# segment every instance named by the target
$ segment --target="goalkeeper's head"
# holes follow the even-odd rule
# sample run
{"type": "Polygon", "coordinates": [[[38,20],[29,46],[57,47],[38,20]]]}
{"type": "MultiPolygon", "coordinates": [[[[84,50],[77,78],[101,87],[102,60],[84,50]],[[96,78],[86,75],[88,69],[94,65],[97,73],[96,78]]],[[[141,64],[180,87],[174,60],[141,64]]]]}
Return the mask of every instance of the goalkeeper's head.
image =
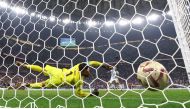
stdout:
{"type": "Polygon", "coordinates": [[[85,63],[81,63],[79,66],[79,71],[81,72],[81,76],[88,77],[90,76],[90,71],[89,66],[85,63]]]}

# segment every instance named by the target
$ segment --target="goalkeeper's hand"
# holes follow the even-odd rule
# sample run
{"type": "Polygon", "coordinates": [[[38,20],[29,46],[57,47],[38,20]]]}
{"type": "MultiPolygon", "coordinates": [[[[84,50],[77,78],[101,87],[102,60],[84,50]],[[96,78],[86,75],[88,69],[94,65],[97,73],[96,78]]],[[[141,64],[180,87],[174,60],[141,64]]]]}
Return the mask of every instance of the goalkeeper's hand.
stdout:
{"type": "Polygon", "coordinates": [[[91,96],[95,96],[93,95],[99,96],[99,92],[98,89],[95,89],[91,92],[93,93],[89,95],[91,96]]]}
{"type": "Polygon", "coordinates": [[[16,61],[16,65],[21,66],[23,63],[19,61],[16,61]]]}
{"type": "Polygon", "coordinates": [[[17,61],[15,62],[17,66],[27,67],[27,64],[24,63],[19,61],[17,61]]]}
{"type": "Polygon", "coordinates": [[[17,64],[15,65],[26,67],[26,66],[27,65],[22,62],[18,61],[14,62],[17,64]]]}

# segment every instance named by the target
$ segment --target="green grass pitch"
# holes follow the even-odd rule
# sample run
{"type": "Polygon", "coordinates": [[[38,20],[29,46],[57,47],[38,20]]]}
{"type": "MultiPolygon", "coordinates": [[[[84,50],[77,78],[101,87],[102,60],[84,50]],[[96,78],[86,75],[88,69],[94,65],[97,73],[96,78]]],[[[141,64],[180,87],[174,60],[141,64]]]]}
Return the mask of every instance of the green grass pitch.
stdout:
{"type": "Polygon", "coordinates": [[[32,103],[36,105],[32,106],[35,106],[39,108],[47,108],[51,107],[55,108],[61,106],[71,108],[81,108],[83,107],[90,108],[94,107],[99,106],[110,108],[120,108],[118,107],[135,108],[141,106],[154,108],[155,107],[162,107],[166,108],[170,107],[175,108],[182,107],[186,107],[190,108],[190,90],[186,89],[170,89],[163,91],[163,93],[160,91],[136,90],[130,90],[126,91],[114,90],[109,91],[109,92],[105,90],[100,90],[100,97],[89,97],[81,99],[75,96],[73,96],[73,91],[71,90],[18,90],[0,90],[0,106],[5,107],[31,107],[32,103]]]}

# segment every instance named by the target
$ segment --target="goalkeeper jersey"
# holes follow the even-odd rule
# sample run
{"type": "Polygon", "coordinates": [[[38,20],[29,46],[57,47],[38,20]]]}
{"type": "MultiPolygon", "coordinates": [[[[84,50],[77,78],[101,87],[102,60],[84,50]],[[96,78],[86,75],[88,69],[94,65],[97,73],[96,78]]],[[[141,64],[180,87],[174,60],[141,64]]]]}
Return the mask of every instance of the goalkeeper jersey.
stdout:
{"type": "MultiPolygon", "coordinates": [[[[74,85],[75,89],[75,93],[80,96],[84,96],[84,97],[89,95],[89,93],[87,92],[82,91],[83,81],[84,77],[82,76],[81,75],[79,68],[80,63],[78,64],[73,67],[69,69],[64,68],[62,69],[58,69],[60,68],[53,67],[49,65],[46,65],[44,69],[45,69],[46,73],[45,75],[49,75],[50,77],[49,81],[54,82],[51,84],[59,85],[63,83],[65,84],[74,85]]],[[[97,61],[90,61],[86,64],[93,67],[98,67],[102,65],[102,63],[97,61]]]]}

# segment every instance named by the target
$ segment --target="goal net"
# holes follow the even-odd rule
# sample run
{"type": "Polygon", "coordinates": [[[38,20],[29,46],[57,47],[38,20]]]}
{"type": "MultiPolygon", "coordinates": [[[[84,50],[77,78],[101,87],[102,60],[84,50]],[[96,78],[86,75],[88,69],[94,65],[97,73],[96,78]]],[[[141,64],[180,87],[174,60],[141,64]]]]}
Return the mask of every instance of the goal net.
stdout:
{"type": "Polygon", "coordinates": [[[166,107],[190,107],[190,84],[190,61],[189,12],[190,8],[189,0],[0,0],[0,92],[0,107],[43,108],[73,108],[86,108],[99,107],[118,108],[125,107],[123,108],[150,107],[155,108],[166,107]],[[143,61],[154,60],[164,65],[167,69],[170,81],[170,85],[163,90],[151,91],[141,85],[137,79],[137,68],[143,61]],[[62,76],[61,72],[66,72],[67,76],[76,74],[76,72],[68,72],[80,63],[86,63],[97,61],[109,66],[116,68],[119,73],[116,75],[120,85],[115,84],[109,84],[111,76],[111,71],[105,69],[103,65],[98,66],[94,65],[89,67],[90,72],[90,76],[84,78],[84,80],[76,81],[72,77],[68,84],[55,84],[50,87],[45,87],[45,83],[53,77],[44,73],[47,67],[54,69],[62,76]],[[83,83],[82,89],[86,92],[92,93],[94,89],[99,89],[99,95],[87,96],[83,97],[79,96],[74,92],[77,90],[78,84],[82,81],[83,83]],[[36,65],[35,69],[23,65],[36,65]],[[39,88],[35,88],[29,87],[31,83],[39,88]]]}
{"type": "Polygon", "coordinates": [[[189,49],[190,44],[189,31],[189,1],[187,0],[181,1],[177,0],[173,1],[172,0],[168,0],[168,2],[173,14],[172,14],[178,37],[180,47],[182,50],[182,52],[184,60],[186,67],[186,68],[188,75],[189,79],[190,77],[190,67],[189,65],[190,59],[188,58],[190,51],[189,52],[190,47],[189,49]]]}

